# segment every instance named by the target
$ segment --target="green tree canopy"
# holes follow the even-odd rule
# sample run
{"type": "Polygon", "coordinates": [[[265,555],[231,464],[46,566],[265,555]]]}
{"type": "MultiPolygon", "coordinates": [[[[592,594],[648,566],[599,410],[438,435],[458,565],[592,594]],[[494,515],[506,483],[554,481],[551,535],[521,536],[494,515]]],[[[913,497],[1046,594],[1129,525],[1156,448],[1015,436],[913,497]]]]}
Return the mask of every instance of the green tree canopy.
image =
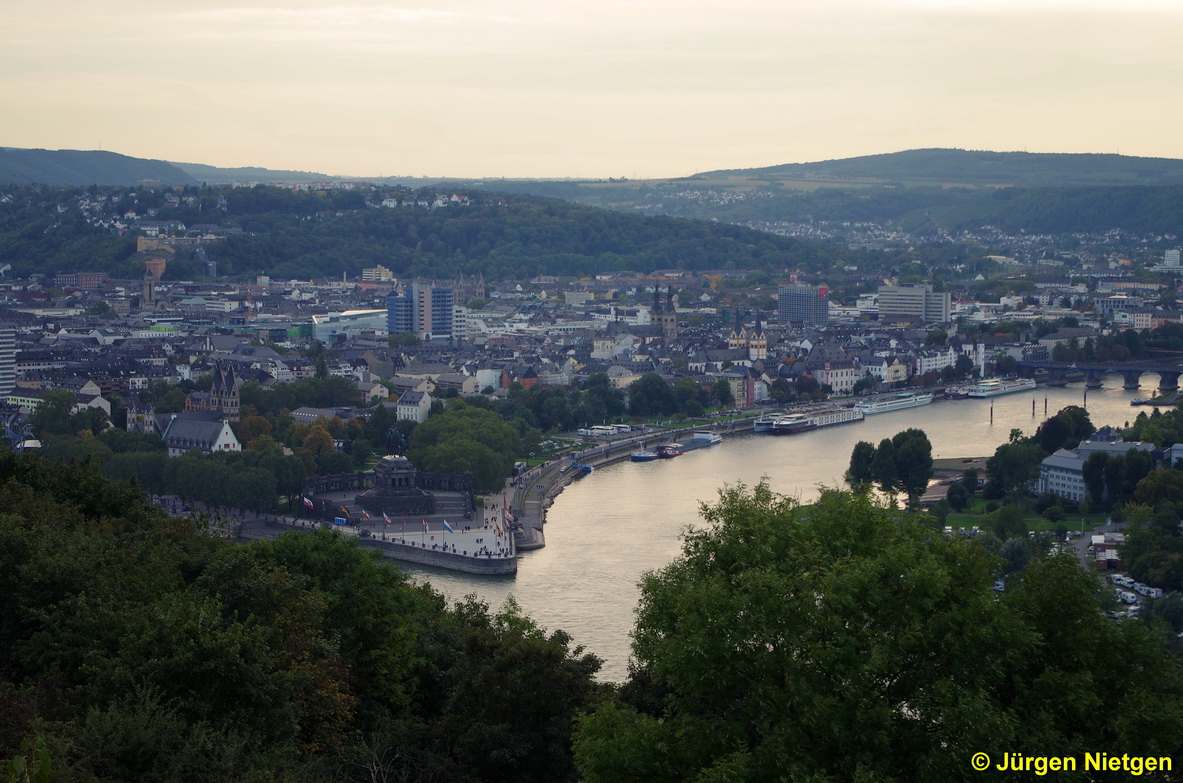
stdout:
{"type": "Polygon", "coordinates": [[[828,781],[979,781],[969,764],[972,754],[1010,752],[1076,754],[1119,745],[1124,752],[1177,756],[1183,748],[1183,677],[1179,664],[1144,627],[1109,622],[1100,611],[1098,582],[1068,555],[1038,559],[1016,576],[1001,599],[991,589],[998,563],[973,541],[941,535],[901,512],[879,506],[868,496],[826,490],[814,506],[802,507],[762,485],[726,489],[703,513],[707,526],[687,533],[681,558],[644,578],[634,638],[637,665],[617,702],[606,704],[579,723],[576,757],[587,781],[828,781]],[[1122,682],[1116,689],[1095,687],[1113,676],[1122,682]]]}
{"type": "Polygon", "coordinates": [[[846,477],[847,482],[852,486],[870,483],[874,478],[874,463],[876,452],[875,446],[871,442],[859,441],[852,450],[850,463],[846,477]]]}
{"type": "MultiPolygon", "coordinates": [[[[22,740],[37,737],[49,752],[55,781],[160,781],[469,780],[567,781],[575,777],[569,742],[575,714],[589,710],[603,693],[592,677],[600,665],[560,631],[546,633],[510,605],[497,612],[470,598],[454,608],[428,587],[414,585],[375,552],[329,530],[284,535],[245,546],[223,542],[188,520],[171,518],[144,502],[137,487],[103,480],[93,465],[53,465],[33,455],[0,455],[0,620],[0,759],[12,756],[22,740]]],[[[223,470],[224,483],[260,486],[250,471],[210,462],[223,470]]],[[[170,462],[190,471],[208,461],[182,457],[170,462]]]]}
{"type": "Polygon", "coordinates": [[[474,490],[479,493],[497,491],[508,476],[519,453],[520,439],[517,427],[492,411],[469,405],[462,400],[451,401],[444,413],[431,417],[413,430],[407,456],[419,469],[446,472],[461,472],[472,471],[474,475],[474,490]]]}

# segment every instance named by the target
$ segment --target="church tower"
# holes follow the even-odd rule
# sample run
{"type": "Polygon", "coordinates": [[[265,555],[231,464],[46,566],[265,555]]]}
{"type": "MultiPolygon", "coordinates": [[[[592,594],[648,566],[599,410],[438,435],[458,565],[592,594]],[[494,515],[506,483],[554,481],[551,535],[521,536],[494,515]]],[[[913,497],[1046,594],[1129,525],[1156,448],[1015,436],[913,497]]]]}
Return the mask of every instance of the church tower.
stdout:
{"type": "Polygon", "coordinates": [[[651,311],[651,323],[660,327],[663,339],[668,343],[674,340],[677,336],[677,317],[673,301],[672,286],[667,288],[667,292],[664,303],[662,300],[659,286],[655,286],[653,303],[651,311]]]}
{"type": "Polygon", "coordinates": [[[227,421],[237,422],[240,418],[240,399],[239,382],[233,364],[224,365],[220,362],[215,362],[213,378],[210,394],[210,408],[219,411],[227,421]]]}
{"type": "Polygon", "coordinates": [[[755,324],[747,342],[747,346],[750,359],[754,361],[759,360],[763,360],[768,358],[768,342],[766,334],[763,329],[761,323],[760,314],[757,310],[755,324]]]}

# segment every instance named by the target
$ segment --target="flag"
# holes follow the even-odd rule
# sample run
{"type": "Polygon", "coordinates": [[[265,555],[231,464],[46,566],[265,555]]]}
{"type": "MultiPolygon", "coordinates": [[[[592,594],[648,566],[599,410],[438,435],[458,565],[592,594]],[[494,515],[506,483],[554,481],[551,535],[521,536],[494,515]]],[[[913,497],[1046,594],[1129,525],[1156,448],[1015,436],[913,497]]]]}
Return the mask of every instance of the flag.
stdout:
{"type": "Polygon", "coordinates": [[[423,529],[425,533],[427,532],[429,528],[427,520],[424,518],[422,519],[423,529]]]}
{"type": "Polygon", "coordinates": [[[503,509],[503,518],[508,524],[512,525],[516,521],[514,515],[507,509],[503,509]]]}
{"type": "Polygon", "coordinates": [[[361,513],[363,518],[367,520],[371,520],[371,517],[366,510],[363,509],[361,513]]]}
{"type": "Polygon", "coordinates": [[[455,533],[454,532],[454,531],[447,521],[445,519],[443,522],[443,527],[449,532],[455,533]]]}
{"type": "Polygon", "coordinates": [[[502,534],[502,532],[500,528],[496,525],[495,524],[494,529],[496,534],[499,538],[502,534]]]}
{"type": "Polygon", "coordinates": [[[391,521],[387,513],[383,511],[383,518],[384,522],[387,526],[391,525],[391,521]]]}
{"type": "Polygon", "coordinates": [[[341,510],[346,516],[350,516],[352,514],[346,506],[340,506],[341,510]]]}
{"type": "Polygon", "coordinates": [[[314,511],[315,507],[313,501],[306,497],[302,497],[303,506],[314,511]]]}

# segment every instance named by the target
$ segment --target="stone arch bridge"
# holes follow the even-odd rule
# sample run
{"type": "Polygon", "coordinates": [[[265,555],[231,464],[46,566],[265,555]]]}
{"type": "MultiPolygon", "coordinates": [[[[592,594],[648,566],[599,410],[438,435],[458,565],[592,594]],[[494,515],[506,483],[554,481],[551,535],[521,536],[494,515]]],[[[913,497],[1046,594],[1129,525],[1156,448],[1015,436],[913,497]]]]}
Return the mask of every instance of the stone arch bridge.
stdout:
{"type": "Polygon", "coordinates": [[[1179,378],[1183,371],[1183,360],[1173,359],[1150,359],[1137,361],[1117,362],[1080,361],[1076,362],[1033,361],[1018,361],[1018,375],[1025,377],[1033,377],[1037,370],[1047,370],[1049,386],[1063,386],[1069,382],[1067,375],[1074,373],[1084,373],[1086,388],[1101,388],[1103,376],[1108,373],[1118,373],[1124,377],[1123,388],[1128,390],[1139,389],[1142,374],[1149,372],[1157,373],[1160,377],[1158,389],[1163,392],[1174,392],[1179,390],[1179,378]]]}

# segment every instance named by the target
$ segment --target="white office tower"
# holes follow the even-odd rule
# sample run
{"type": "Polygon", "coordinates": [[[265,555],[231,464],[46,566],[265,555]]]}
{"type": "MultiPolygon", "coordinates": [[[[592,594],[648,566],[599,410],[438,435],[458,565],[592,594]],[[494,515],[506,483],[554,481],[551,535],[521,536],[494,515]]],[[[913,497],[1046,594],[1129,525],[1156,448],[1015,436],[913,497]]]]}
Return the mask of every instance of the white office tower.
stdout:
{"type": "Polygon", "coordinates": [[[0,323],[0,397],[6,397],[15,390],[16,372],[15,366],[16,344],[16,330],[13,325],[0,323]]]}
{"type": "Polygon", "coordinates": [[[1180,249],[1169,249],[1164,252],[1164,266],[1176,268],[1180,266],[1180,249]]]}

